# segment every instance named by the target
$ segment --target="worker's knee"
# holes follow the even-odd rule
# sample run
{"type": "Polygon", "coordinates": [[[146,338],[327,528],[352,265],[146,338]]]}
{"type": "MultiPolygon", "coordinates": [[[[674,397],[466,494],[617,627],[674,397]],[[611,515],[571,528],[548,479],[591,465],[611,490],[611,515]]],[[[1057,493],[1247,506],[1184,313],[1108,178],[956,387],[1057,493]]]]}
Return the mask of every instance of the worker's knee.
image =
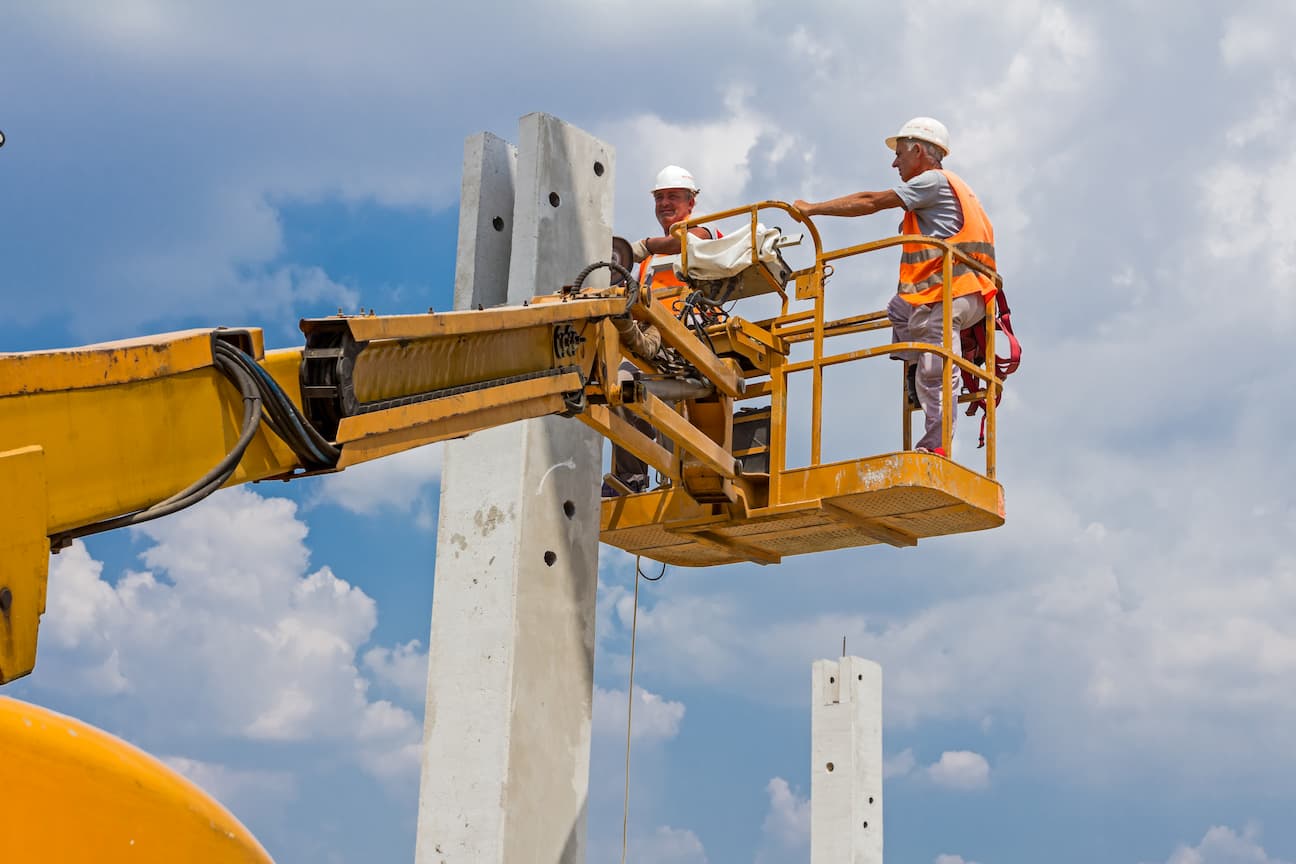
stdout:
{"type": "Polygon", "coordinates": [[[925,352],[920,354],[917,363],[917,378],[919,383],[939,384],[944,366],[944,358],[936,354],[925,352]]]}

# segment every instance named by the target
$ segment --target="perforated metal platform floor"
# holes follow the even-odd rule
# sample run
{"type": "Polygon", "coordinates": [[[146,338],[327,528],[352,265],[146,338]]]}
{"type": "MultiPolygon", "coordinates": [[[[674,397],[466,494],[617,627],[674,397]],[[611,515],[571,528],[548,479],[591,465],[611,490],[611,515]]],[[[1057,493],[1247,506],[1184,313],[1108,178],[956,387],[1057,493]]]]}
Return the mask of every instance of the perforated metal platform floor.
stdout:
{"type": "Polygon", "coordinates": [[[706,566],[746,561],[777,563],[786,556],[882,543],[908,547],[923,538],[995,528],[1004,523],[1004,496],[1000,484],[941,456],[903,452],[789,471],[782,475],[777,502],[745,512],[740,504],[698,504],[680,489],[668,488],[603,501],[600,539],[609,544],[664,563],[685,566],[706,566]]]}

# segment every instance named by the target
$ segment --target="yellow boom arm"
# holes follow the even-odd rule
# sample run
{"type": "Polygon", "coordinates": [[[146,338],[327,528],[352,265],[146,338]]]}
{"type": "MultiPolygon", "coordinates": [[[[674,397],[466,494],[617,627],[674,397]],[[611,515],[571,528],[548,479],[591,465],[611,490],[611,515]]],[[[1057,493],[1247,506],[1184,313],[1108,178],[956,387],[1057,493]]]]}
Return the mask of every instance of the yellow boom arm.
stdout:
{"type": "MultiPolygon", "coordinates": [[[[957,352],[947,313],[943,345],[893,344],[831,352],[832,340],[888,328],[884,311],[826,320],[825,287],[835,261],[908,242],[933,245],[943,254],[946,301],[954,262],[999,277],[939,239],[903,236],[825,253],[813,224],[781,202],[764,202],[681,224],[681,269],[688,274],[690,225],[746,215],[756,237],[756,211],[773,207],[804,221],[814,243],[814,263],[798,272],[753,255],[749,269],[713,284],[692,283],[690,296],[665,303],[630,289],[564,290],[518,307],[424,315],[333,317],[303,321],[304,347],[266,352],[258,328],[197,330],[57,351],[0,355],[0,596],[0,685],[33,670],[50,553],[83,536],[164,516],[226,485],[322,473],[525,418],[564,413],[586,423],[652,465],[664,480],[659,488],[603,501],[601,540],[667,563],[695,566],[742,561],[777,563],[786,555],[879,543],[912,547],[920,538],[995,527],[1004,521],[1003,490],[995,480],[996,398],[1003,383],[994,374],[994,315],[987,315],[985,366],[972,365],[957,352]],[[984,401],[987,410],[985,469],[980,473],[945,457],[909,451],[912,406],[897,388],[902,442],[896,452],[826,463],[821,458],[824,370],[904,349],[928,350],[944,358],[946,382],[956,366],[981,383],[961,401],[984,401]],[[783,298],[780,315],[755,323],[715,312],[721,301],[773,293],[783,298]],[[809,405],[808,462],[788,464],[789,405],[809,405]],[[649,358],[631,356],[622,346],[641,350],[654,330],[665,349],[649,358]],[[622,383],[617,372],[628,358],[644,373],[622,383]],[[646,419],[658,432],[650,438],[628,421],[627,413],[646,419]],[[789,399],[793,377],[810,384],[808,398],[789,399]],[[808,308],[789,312],[788,281],[808,308]],[[748,399],[763,404],[734,413],[748,399]]],[[[48,711],[0,697],[0,750],[15,757],[0,759],[0,810],[24,824],[13,853],[59,860],[260,862],[269,856],[230,814],[174,772],[118,740],[48,711]],[[95,818],[85,831],[65,830],[68,807],[95,818]]],[[[944,405],[958,401],[947,383],[944,405]]],[[[942,440],[950,453],[949,423],[942,440]]]]}
{"type": "MultiPolygon", "coordinates": [[[[601,540],[667,563],[695,566],[743,561],[778,563],[784,555],[879,543],[908,547],[924,537],[995,527],[1003,522],[1003,490],[994,480],[996,378],[989,358],[984,369],[960,357],[948,331],[943,346],[891,345],[832,354],[829,340],[887,327],[884,312],[826,321],[823,300],[833,261],[906,242],[926,242],[943,252],[947,292],[953,261],[980,268],[940,239],[899,237],[825,253],[810,222],[815,263],[800,271],[758,260],[731,281],[699,288],[673,305],[630,288],[564,290],[520,306],[421,315],[328,317],[301,321],[304,347],[266,352],[258,328],[197,330],[62,350],[0,355],[0,556],[0,685],[32,671],[50,554],[79,537],[173,513],[226,485],[337,471],[368,460],[522,419],[562,413],[577,418],[643,459],[664,478],[660,488],[603,502],[601,540]],[[985,473],[937,456],[908,451],[910,406],[902,401],[902,450],[829,464],[820,460],[824,370],[906,348],[930,350],[962,369],[982,380],[984,389],[962,397],[988,406],[985,473]],[[777,293],[783,300],[780,315],[757,324],[723,314],[690,314],[707,290],[730,298],[777,293]],[[809,463],[788,465],[789,384],[796,372],[811,385],[809,463]],[[622,353],[631,321],[639,333],[654,328],[664,349],[649,359],[622,353]],[[764,401],[761,410],[738,412],[747,436],[736,433],[735,406],[752,398],[764,401]],[[808,308],[789,313],[784,285],[791,280],[808,308]],[[628,357],[645,373],[623,384],[617,372],[628,357]],[[647,420],[658,433],[650,438],[628,422],[628,413],[647,420]],[[788,354],[800,342],[811,349],[794,362],[788,354]]],[[[697,220],[749,215],[755,237],[756,211],[772,207],[797,214],[781,202],[765,202],[697,220]]],[[[987,316],[987,343],[993,359],[993,316],[987,316]]]]}

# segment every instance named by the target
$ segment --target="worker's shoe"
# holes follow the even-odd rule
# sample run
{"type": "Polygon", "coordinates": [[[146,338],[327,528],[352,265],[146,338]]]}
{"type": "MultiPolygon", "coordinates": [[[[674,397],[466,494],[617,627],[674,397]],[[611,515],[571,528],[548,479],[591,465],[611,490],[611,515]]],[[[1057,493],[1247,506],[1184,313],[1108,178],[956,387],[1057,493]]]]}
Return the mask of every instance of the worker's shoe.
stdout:
{"type": "Polygon", "coordinates": [[[937,447],[933,448],[919,447],[914,448],[914,452],[918,453],[939,455],[943,457],[947,456],[946,452],[943,447],[937,447]]]}
{"type": "Polygon", "coordinates": [[[910,407],[917,409],[921,409],[921,404],[919,400],[916,382],[917,364],[912,362],[906,366],[905,374],[906,380],[906,391],[910,407]]]}

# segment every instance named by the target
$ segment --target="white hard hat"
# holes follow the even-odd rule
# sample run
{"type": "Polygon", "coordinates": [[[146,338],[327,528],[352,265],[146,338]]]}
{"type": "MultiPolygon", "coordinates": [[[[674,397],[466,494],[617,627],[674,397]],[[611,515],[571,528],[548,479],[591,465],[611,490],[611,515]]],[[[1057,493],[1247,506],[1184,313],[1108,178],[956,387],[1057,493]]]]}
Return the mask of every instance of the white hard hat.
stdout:
{"type": "Polygon", "coordinates": [[[886,146],[894,151],[900,139],[914,139],[928,142],[936,145],[943,151],[944,155],[949,156],[949,134],[947,128],[939,121],[929,117],[915,117],[904,124],[895,135],[885,139],[886,146]]]}
{"type": "Polygon", "coordinates": [[[668,189],[680,188],[686,189],[695,194],[701,192],[693,176],[688,170],[676,165],[668,165],[658,173],[652,192],[668,189]]]}

